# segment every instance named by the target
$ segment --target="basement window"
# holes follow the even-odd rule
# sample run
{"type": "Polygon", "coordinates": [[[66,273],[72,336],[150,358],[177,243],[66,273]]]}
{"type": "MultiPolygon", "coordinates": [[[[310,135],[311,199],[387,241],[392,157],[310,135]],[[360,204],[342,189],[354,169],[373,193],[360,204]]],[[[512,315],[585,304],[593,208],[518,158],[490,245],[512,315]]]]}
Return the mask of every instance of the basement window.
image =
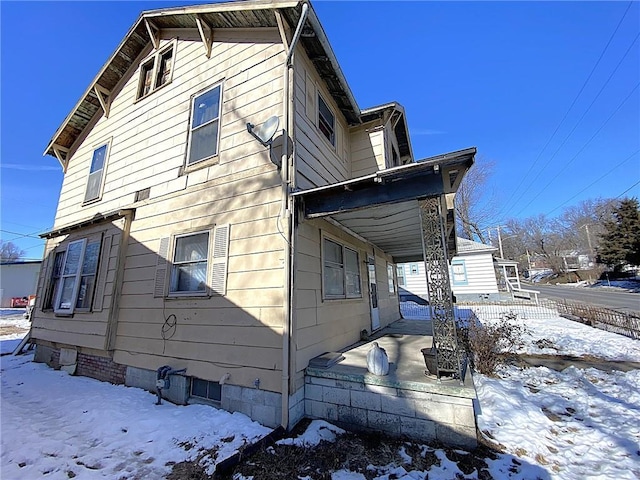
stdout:
{"type": "Polygon", "coordinates": [[[191,385],[190,396],[215,402],[221,402],[221,395],[222,387],[219,382],[208,381],[192,377],[191,380],[191,385]]]}
{"type": "Polygon", "coordinates": [[[137,99],[142,98],[166,84],[170,83],[172,77],[174,53],[174,45],[172,44],[167,48],[160,50],[149,59],[143,63],[140,69],[140,79],[138,89],[137,99]]]}

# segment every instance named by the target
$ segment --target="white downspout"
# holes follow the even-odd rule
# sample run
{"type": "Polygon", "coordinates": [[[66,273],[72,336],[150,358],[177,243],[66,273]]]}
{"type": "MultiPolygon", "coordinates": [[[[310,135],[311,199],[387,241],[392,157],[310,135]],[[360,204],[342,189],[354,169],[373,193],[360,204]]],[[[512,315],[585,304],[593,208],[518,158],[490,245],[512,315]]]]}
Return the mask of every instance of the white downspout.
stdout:
{"type": "Polygon", "coordinates": [[[293,277],[292,266],[292,257],[293,253],[292,242],[293,237],[292,220],[292,212],[290,208],[291,174],[289,167],[289,133],[293,130],[290,125],[290,69],[293,69],[292,57],[299,39],[308,14],[309,5],[303,2],[301,15],[287,54],[283,78],[283,121],[284,125],[283,134],[283,142],[281,162],[282,168],[282,186],[283,190],[282,203],[282,215],[286,228],[286,252],[284,260],[284,268],[286,273],[285,292],[283,303],[284,316],[283,331],[282,389],[282,414],[281,425],[287,430],[289,422],[289,388],[291,355],[292,291],[292,281],[293,277]]]}

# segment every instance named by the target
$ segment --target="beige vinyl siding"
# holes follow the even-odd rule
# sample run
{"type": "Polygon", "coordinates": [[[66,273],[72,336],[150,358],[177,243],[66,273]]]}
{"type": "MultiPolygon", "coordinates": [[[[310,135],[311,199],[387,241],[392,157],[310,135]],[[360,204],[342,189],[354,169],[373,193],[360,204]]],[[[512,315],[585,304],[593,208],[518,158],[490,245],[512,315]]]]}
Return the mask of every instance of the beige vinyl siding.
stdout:
{"type": "Polygon", "coordinates": [[[250,178],[220,185],[205,184],[157,200],[137,209],[132,229],[123,283],[114,359],[118,362],[149,369],[156,369],[159,362],[170,364],[176,368],[187,368],[189,375],[216,381],[228,371],[232,374],[231,383],[250,386],[255,378],[261,378],[261,388],[278,392],[281,384],[283,295],[285,275],[283,264],[285,243],[279,231],[277,222],[281,197],[280,180],[276,171],[260,176],[260,181],[250,178]],[[161,238],[192,231],[212,230],[214,225],[230,224],[230,235],[225,296],[166,298],[153,298],[157,255],[161,238]],[[162,340],[162,329],[166,319],[175,314],[176,326],[170,339],[162,340]]]}
{"type": "Polygon", "coordinates": [[[354,178],[374,173],[386,167],[385,159],[384,136],[384,131],[381,126],[371,123],[364,127],[355,128],[351,130],[351,148],[350,152],[351,160],[352,177],[354,178]]]}
{"type": "Polygon", "coordinates": [[[472,254],[456,256],[452,257],[452,263],[456,260],[464,260],[467,279],[467,285],[454,285],[452,280],[452,289],[454,294],[479,294],[498,293],[498,291],[492,255],[488,253],[483,253],[479,254],[472,254]]]}
{"type": "MultiPolygon", "coordinates": [[[[279,36],[275,29],[217,31],[211,58],[207,60],[200,40],[179,40],[176,45],[173,82],[135,102],[139,76],[138,68],[133,72],[112,101],[109,118],[102,117],[73,153],[63,184],[55,225],[62,226],[91,216],[95,213],[109,211],[131,205],[136,191],[151,187],[151,196],[184,188],[195,183],[265,166],[270,163],[267,151],[246,132],[246,122],[260,123],[273,114],[280,115],[282,110],[282,75],[284,55],[279,36]],[[179,177],[186,155],[191,96],[221,81],[223,82],[223,100],[218,164],[192,174],[179,177]],[[105,168],[105,183],[101,201],[81,208],[93,146],[108,139],[113,139],[105,168]],[[257,43],[247,41],[248,36],[258,39],[257,43]]],[[[172,42],[172,37],[161,41],[161,47],[172,42]]]]}
{"type": "MultiPolygon", "coordinates": [[[[75,311],[72,317],[56,316],[53,311],[42,311],[42,303],[38,303],[32,318],[32,337],[41,340],[75,346],[100,350],[107,348],[108,323],[112,305],[118,257],[121,245],[124,220],[118,220],[112,224],[100,225],[56,239],[48,240],[46,250],[48,259],[46,262],[48,266],[52,265],[56,250],[63,249],[71,242],[91,235],[102,234],[100,261],[98,267],[92,312],[75,311]],[[105,282],[99,287],[99,282],[105,282]],[[99,311],[95,308],[100,305],[99,311]]],[[[44,288],[48,288],[51,272],[50,268],[42,269],[38,283],[38,292],[44,293],[44,288]]]]}
{"type": "MultiPolygon", "coordinates": [[[[371,332],[371,319],[367,268],[365,263],[367,254],[373,253],[373,247],[355,238],[331,224],[322,220],[305,221],[298,226],[296,240],[296,261],[294,305],[295,311],[295,367],[292,373],[306,368],[310,359],[327,351],[337,351],[360,339],[360,332],[364,329],[371,332]],[[327,238],[337,241],[358,252],[360,271],[362,298],[357,298],[324,300],[322,290],[322,267],[321,248],[323,233],[327,238]]],[[[380,322],[383,327],[399,318],[399,312],[397,296],[390,296],[386,289],[386,264],[389,259],[376,250],[376,273],[379,295],[380,322]]]]}
{"type": "Polygon", "coordinates": [[[303,50],[299,46],[295,54],[294,82],[294,107],[296,150],[296,174],[295,185],[303,190],[342,181],[351,178],[350,166],[348,156],[350,141],[346,122],[335,102],[326,89],[325,85],[317,73],[303,50]],[[317,127],[317,95],[319,91],[335,117],[335,146],[330,143],[317,127]],[[307,99],[308,90],[314,101],[313,106],[313,112],[308,112],[307,99]]]}
{"type": "MultiPolygon", "coordinates": [[[[205,55],[197,31],[162,32],[161,48],[179,35],[175,50],[172,82],[135,102],[140,70],[133,71],[113,100],[108,118],[102,117],[73,153],[64,182],[55,224],[62,226],[91,217],[96,213],[131,207],[136,209],[128,241],[115,335],[113,361],[153,371],[166,363],[175,368],[187,368],[187,374],[216,382],[226,373],[232,374],[229,383],[251,387],[258,377],[262,389],[279,392],[281,387],[285,243],[278,223],[282,194],[280,173],[269,157],[269,151],[246,132],[246,121],[258,124],[273,115],[282,115],[284,54],[277,29],[216,29],[210,60],[205,55]],[[225,295],[171,298],[154,297],[156,270],[161,239],[198,231],[210,231],[221,224],[230,224],[225,295]],[[192,96],[220,83],[222,87],[222,108],[218,159],[184,170],[192,96]],[[90,160],[91,146],[109,137],[112,144],[105,170],[105,183],[101,202],[81,207],[90,160]],[[150,188],[149,199],[134,203],[135,191],[150,188]],[[175,328],[167,327],[173,320],[175,315],[175,328]]],[[[72,346],[75,337],[60,333],[56,338],[72,346]]],[[[207,264],[211,268],[212,256],[210,251],[207,264]]]]}

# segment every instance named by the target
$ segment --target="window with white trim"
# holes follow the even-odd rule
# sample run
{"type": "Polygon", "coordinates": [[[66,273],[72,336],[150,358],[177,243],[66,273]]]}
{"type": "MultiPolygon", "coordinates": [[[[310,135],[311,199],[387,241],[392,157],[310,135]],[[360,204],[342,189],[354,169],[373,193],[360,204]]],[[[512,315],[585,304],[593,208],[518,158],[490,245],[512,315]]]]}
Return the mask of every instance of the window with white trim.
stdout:
{"type": "Polygon", "coordinates": [[[68,244],[60,270],[56,268],[58,258],[57,254],[50,282],[55,293],[55,299],[53,305],[54,313],[68,315],[73,314],[75,310],[82,311],[90,311],[92,306],[96,282],[101,244],[101,236],[79,239],[68,244]]]}
{"type": "Polygon", "coordinates": [[[226,286],[230,225],[223,224],[207,230],[185,233],[159,239],[153,297],[170,297],[226,295],[226,286]]]}
{"type": "Polygon", "coordinates": [[[405,265],[401,264],[396,266],[397,282],[398,286],[405,286],[405,273],[404,266],[405,265]]]}
{"type": "Polygon", "coordinates": [[[192,234],[179,236],[176,237],[170,279],[169,294],[207,293],[207,279],[209,248],[209,231],[192,234]]]}
{"type": "Polygon", "coordinates": [[[328,299],[349,298],[357,298],[362,297],[361,280],[359,264],[359,257],[356,251],[330,239],[324,237],[323,244],[323,271],[324,297],[328,299]]]}
{"type": "Polygon", "coordinates": [[[55,252],[52,269],[44,299],[43,308],[45,310],[52,310],[54,307],[54,302],[56,298],[60,283],[65,253],[64,251],[55,252]]]}
{"type": "Polygon", "coordinates": [[[154,55],[141,65],[140,72],[140,78],[137,97],[139,99],[149,94],[166,84],[170,83],[172,77],[174,54],[174,44],[155,53],[154,55]]]}
{"type": "Polygon", "coordinates": [[[92,159],[88,176],[84,202],[85,203],[97,200],[101,197],[104,175],[104,173],[109,144],[105,143],[93,151],[92,159]]]}
{"type": "Polygon", "coordinates": [[[388,286],[388,290],[391,295],[395,294],[395,293],[394,270],[392,265],[388,263],[387,266],[388,286]]]}
{"type": "Polygon", "coordinates": [[[318,92],[318,128],[331,144],[331,145],[335,146],[335,117],[328,105],[318,92]]]}
{"type": "Polygon", "coordinates": [[[452,281],[453,285],[458,286],[464,286],[468,285],[468,280],[465,263],[464,259],[458,259],[452,261],[451,267],[452,277],[452,281]]]}
{"type": "Polygon", "coordinates": [[[187,166],[210,158],[218,154],[218,150],[220,123],[222,85],[220,84],[194,97],[192,101],[191,112],[191,118],[189,130],[189,142],[187,156],[187,166]]]}

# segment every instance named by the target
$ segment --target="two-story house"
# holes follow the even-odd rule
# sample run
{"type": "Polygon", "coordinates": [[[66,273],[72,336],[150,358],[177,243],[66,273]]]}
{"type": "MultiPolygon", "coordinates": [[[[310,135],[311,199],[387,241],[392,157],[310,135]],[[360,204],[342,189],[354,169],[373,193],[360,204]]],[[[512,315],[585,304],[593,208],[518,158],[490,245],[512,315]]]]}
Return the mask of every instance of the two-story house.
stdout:
{"type": "Polygon", "coordinates": [[[452,196],[476,154],[473,148],[415,162],[404,110],[397,102],[362,110],[356,103],[315,12],[308,2],[254,0],[143,12],[52,137],[44,153],[56,157],[65,173],[53,230],[43,235],[47,241],[31,335],[37,345],[36,359],[74,370],[77,374],[154,390],[159,366],[186,369],[185,376],[173,376],[165,395],[176,403],[213,402],[230,411],[241,411],[266,425],[291,427],[305,415],[304,372],[310,359],[359,341],[362,330],[374,331],[400,318],[395,263],[424,260],[425,238],[455,246],[452,218],[452,196]],[[279,125],[271,141],[260,142],[249,133],[275,115],[279,125]],[[424,202],[437,214],[437,234],[425,232],[424,202]]]}

